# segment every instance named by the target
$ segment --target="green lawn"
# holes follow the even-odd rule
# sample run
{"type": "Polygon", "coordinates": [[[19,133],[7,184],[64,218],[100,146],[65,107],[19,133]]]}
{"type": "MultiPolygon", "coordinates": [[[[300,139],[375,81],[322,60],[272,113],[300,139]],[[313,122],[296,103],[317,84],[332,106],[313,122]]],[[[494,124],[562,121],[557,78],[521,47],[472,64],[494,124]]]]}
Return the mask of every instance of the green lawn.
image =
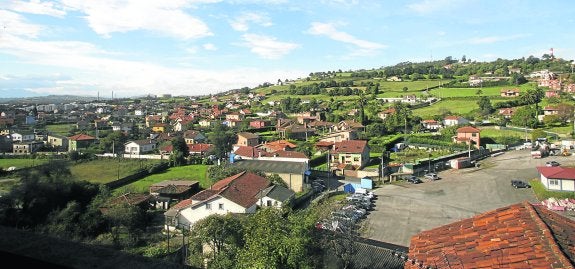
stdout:
{"type": "Polygon", "coordinates": [[[70,130],[74,129],[76,125],[72,124],[52,124],[50,125],[46,125],[46,128],[49,133],[58,135],[67,136],[68,136],[70,130]]]}
{"type": "Polygon", "coordinates": [[[159,162],[159,160],[148,160],[126,159],[107,159],[99,159],[75,164],[74,163],[69,167],[74,178],[81,180],[85,180],[94,183],[99,183],[104,184],[132,174],[142,168],[148,167],[159,162]]]}
{"type": "Polygon", "coordinates": [[[11,167],[13,166],[17,168],[21,168],[30,167],[42,164],[47,162],[49,160],[43,159],[0,159],[0,168],[6,168],[11,167]]]}
{"type": "Polygon", "coordinates": [[[135,182],[120,188],[119,188],[113,192],[115,193],[136,192],[140,193],[144,193],[148,192],[150,185],[166,180],[175,180],[179,179],[184,180],[194,180],[199,182],[201,188],[208,188],[211,184],[207,176],[208,165],[187,165],[189,166],[172,167],[163,172],[156,174],[150,175],[135,182]]]}
{"type": "MultiPolygon", "coordinates": [[[[514,137],[525,138],[525,132],[523,131],[511,130],[501,130],[491,126],[489,127],[480,127],[481,133],[481,137],[487,137],[491,138],[500,137],[514,137]]],[[[526,134],[530,137],[530,133],[526,134]]]]}

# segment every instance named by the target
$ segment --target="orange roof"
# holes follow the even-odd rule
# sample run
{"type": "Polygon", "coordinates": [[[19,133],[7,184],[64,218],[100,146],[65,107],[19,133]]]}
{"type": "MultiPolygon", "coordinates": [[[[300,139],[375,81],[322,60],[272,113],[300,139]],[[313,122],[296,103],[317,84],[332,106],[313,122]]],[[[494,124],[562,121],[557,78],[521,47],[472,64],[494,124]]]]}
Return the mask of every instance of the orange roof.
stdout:
{"type": "Polygon", "coordinates": [[[332,153],[362,153],[366,147],[367,145],[367,141],[363,140],[345,140],[347,141],[337,142],[335,144],[335,148],[332,153]]]}
{"type": "Polygon", "coordinates": [[[405,269],[434,268],[573,268],[575,253],[575,221],[551,211],[542,206],[531,205],[527,201],[494,210],[463,220],[422,232],[412,237],[408,257],[409,261],[405,265],[405,269]]]}
{"type": "Polygon", "coordinates": [[[68,137],[70,141],[71,140],[76,141],[91,140],[95,140],[95,137],[90,136],[85,134],[78,134],[76,135],[75,135],[68,137]]]}
{"type": "Polygon", "coordinates": [[[481,130],[474,127],[470,126],[465,126],[457,129],[457,133],[479,133],[480,131],[481,130]]]}
{"type": "Polygon", "coordinates": [[[284,150],[287,148],[296,148],[296,145],[286,140],[276,140],[278,141],[274,141],[266,143],[264,146],[274,151],[283,150],[284,150]]]}

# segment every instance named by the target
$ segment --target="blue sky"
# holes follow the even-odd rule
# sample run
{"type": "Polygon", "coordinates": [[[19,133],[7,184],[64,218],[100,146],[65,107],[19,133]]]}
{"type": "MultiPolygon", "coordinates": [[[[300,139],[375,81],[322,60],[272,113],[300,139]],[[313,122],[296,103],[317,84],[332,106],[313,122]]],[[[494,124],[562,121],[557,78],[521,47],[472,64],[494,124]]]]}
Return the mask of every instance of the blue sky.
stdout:
{"type": "Polygon", "coordinates": [[[109,97],[127,97],[151,94],[196,95],[215,93],[243,87],[253,87],[266,82],[304,77],[311,72],[378,68],[406,61],[416,62],[443,59],[449,55],[458,60],[463,56],[476,61],[490,61],[498,58],[511,59],[532,56],[540,57],[552,48],[555,56],[569,60],[575,58],[575,37],[571,28],[574,24],[575,2],[554,0],[493,1],[489,0],[415,0],[409,1],[363,0],[143,0],[0,0],[0,97],[41,96],[51,94],[70,94],[109,97]]]}

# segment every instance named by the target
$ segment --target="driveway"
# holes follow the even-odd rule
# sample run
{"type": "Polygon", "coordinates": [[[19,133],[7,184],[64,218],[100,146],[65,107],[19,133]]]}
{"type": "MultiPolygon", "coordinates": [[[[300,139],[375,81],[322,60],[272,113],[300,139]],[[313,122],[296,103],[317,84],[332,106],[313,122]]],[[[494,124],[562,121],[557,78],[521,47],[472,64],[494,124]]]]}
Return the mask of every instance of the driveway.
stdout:
{"type": "Polygon", "coordinates": [[[452,169],[438,173],[440,180],[414,184],[403,182],[385,185],[374,190],[378,197],[375,208],[364,222],[361,231],[363,237],[408,247],[412,236],[420,232],[444,225],[488,211],[524,201],[539,202],[531,189],[516,189],[510,186],[510,179],[522,179],[527,181],[539,177],[535,166],[544,166],[546,161],[555,160],[564,165],[570,165],[574,164],[575,157],[549,157],[541,159],[532,159],[528,150],[507,151],[501,155],[482,160],[479,168],[470,168],[458,170],[452,169]]]}

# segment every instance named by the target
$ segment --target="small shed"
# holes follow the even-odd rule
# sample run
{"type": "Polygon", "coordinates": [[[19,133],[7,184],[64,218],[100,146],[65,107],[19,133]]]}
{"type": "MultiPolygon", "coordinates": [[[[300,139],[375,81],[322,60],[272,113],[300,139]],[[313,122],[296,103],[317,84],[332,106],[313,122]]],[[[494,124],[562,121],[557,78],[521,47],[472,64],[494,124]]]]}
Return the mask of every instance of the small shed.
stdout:
{"type": "Polygon", "coordinates": [[[458,158],[450,160],[450,166],[455,169],[460,169],[468,167],[472,166],[471,165],[471,163],[470,158],[466,157],[462,157],[458,158]]]}

